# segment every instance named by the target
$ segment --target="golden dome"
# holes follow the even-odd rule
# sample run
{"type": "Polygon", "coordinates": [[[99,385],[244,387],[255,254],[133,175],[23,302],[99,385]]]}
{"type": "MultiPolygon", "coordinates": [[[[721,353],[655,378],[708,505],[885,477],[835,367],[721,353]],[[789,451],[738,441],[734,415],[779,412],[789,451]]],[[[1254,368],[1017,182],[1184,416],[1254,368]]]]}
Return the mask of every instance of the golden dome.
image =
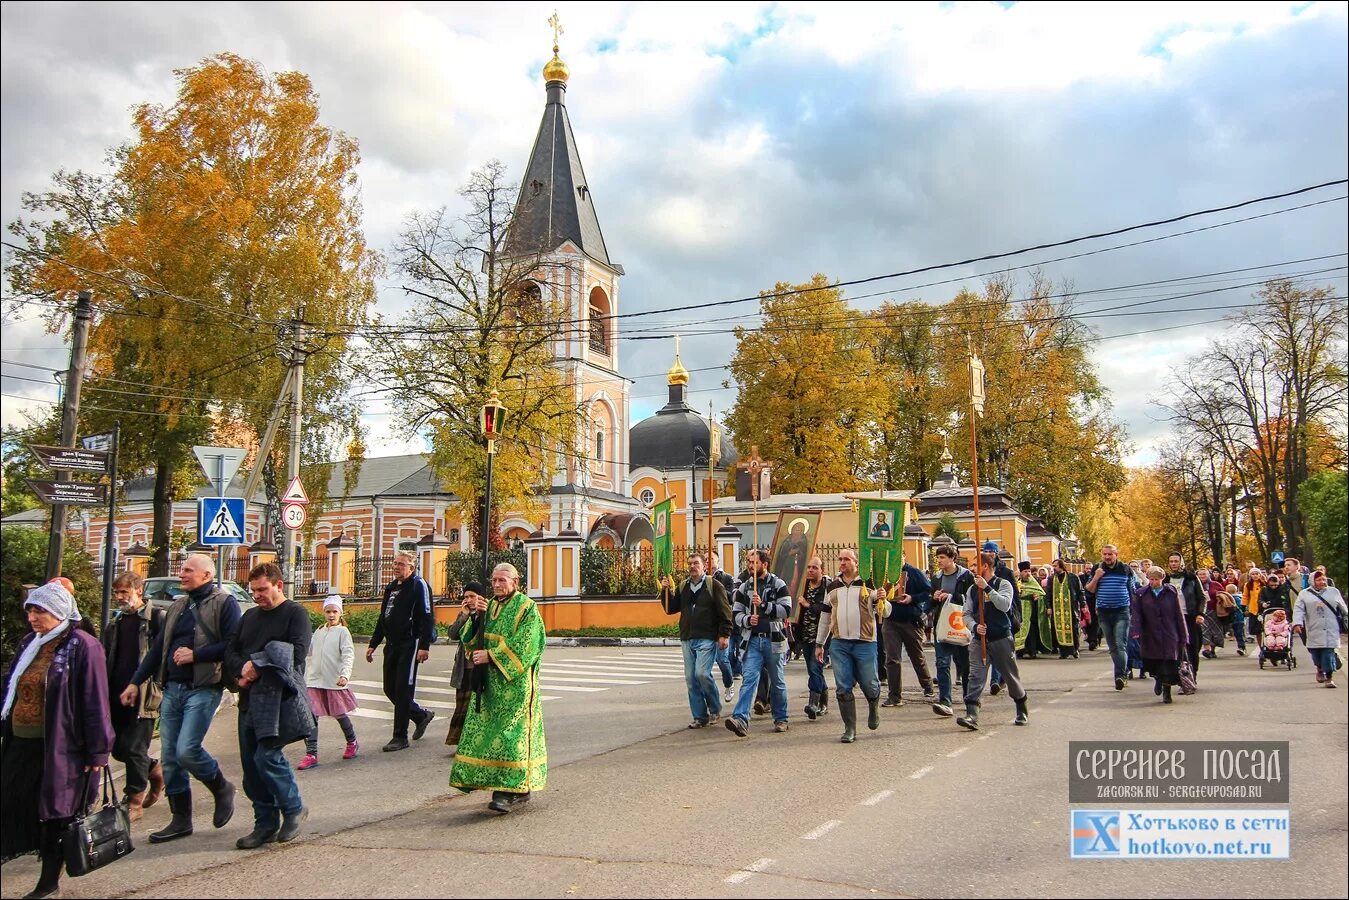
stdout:
{"type": "Polygon", "coordinates": [[[667,374],[667,380],[669,385],[687,385],[689,381],[689,373],[682,364],[680,360],[679,345],[680,338],[676,335],[675,340],[676,345],[674,362],[667,374]]]}
{"type": "Polygon", "coordinates": [[[543,75],[546,82],[553,81],[567,82],[569,77],[569,70],[566,64],[562,61],[558,55],[558,46],[554,45],[554,54],[552,58],[543,68],[543,75]]]}

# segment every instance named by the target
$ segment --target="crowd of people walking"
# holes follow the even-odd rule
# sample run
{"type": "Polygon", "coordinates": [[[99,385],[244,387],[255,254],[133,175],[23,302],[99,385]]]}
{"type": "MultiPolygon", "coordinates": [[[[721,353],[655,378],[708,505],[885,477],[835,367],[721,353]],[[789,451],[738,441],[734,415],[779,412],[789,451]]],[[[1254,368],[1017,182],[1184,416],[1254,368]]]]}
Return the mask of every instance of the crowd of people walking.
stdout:
{"type": "MultiPolygon", "coordinates": [[[[938,547],[931,574],[908,564],[894,584],[876,585],[861,577],[855,552],[844,549],[832,576],[812,557],[797,598],[770,568],[768,553],[750,549],[738,578],[721,570],[716,555],[691,554],[686,577],[662,579],[658,596],[667,614],[678,616],[692,729],[722,723],[738,738],[748,737],[755,716],[769,716],[776,734],[791,727],[785,663],[794,652],[806,661],[809,720],[828,715],[832,693],[843,727],[840,742],[857,741],[860,692],[868,731],[881,727],[881,709],[904,706],[902,656],[907,655],[926,703],[965,730],[979,731],[985,694],[1009,693],[1018,727],[1030,723],[1029,699],[1020,661],[1044,655],[1067,660],[1106,644],[1116,692],[1138,677],[1150,677],[1161,704],[1197,689],[1200,660],[1216,658],[1231,636],[1239,656],[1255,640],[1261,662],[1294,666],[1294,638],[1303,640],[1316,668],[1316,683],[1334,689],[1340,639],[1349,609],[1323,568],[1307,571],[1293,558],[1276,569],[1189,569],[1178,553],[1162,568],[1145,559],[1125,564],[1111,544],[1086,574],[1074,574],[1063,559],[1037,571],[1025,561],[1014,574],[989,541],[968,569],[951,545],[938,547]],[[932,645],[936,672],[930,671],[924,646],[932,645]]],[[[313,629],[306,608],[289,599],[280,567],[262,562],[248,576],[254,606],[246,614],[216,580],[213,559],[194,553],[179,572],[184,593],[163,611],[144,601],[141,577],[126,571],[113,581],[117,611],[99,641],[79,614],[69,582],[61,578],[31,590],[23,603],[31,631],[20,643],[3,701],[2,861],[37,852],[41,875],[29,897],[52,897],[59,889],[64,841],[72,822],[94,802],[111,757],[125,763],[124,806],[132,823],[164,796],[172,816],[149,840],[157,844],[189,837],[196,827],[193,780],[210,796],[212,827],[225,828],[235,813],[236,785],[203,744],[226,693],[237,694],[242,788],[253,809],[252,830],[235,842],[241,850],[294,840],[308,815],[296,773],[320,764],[318,719],[335,718],[345,738],[344,760],[361,751],[350,715],[358,706],[350,684],[355,653],[339,596],[323,601],[323,622],[313,629]],[[304,754],[295,768],[285,756],[285,747],[303,741],[304,754]],[[157,721],[160,753],[150,755],[157,721]]],[[[548,769],[538,672],[546,641],[542,616],[510,564],[493,570],[489,587],[468,583],[454,624],[456,704],[446,743],[456,747],[448,784],[461,792],[491,791],[490,810],[506,814],[546,785],[548,769]]],[[[383,691],[394,707],[392,735],[382,750],[396,753],[422,737],[435,714],[415,703],[416,673],[436,638],[431,592],[410,554],[400,554],[366,653],[367,663],[383,648],[383,691]]]]}
{"type": "MultiPolygon", "coordinates": [[[[343,759],[356,757],[360,746],[349,717],[358,702],[349,688],[355,651],[339,596],[323,601],[323,623],[313,629],[306,607],[289,599],[281,568],[262,562],[248,573],[253,607],[246,612],[218,582],[212,557],[193,553],[179,571],[183,592],[163,611],[145,601],[141,576],[122,572],[112,584],[117,610],[99,641],[82,620],[69,583],[62,578],[28,591],[23,605],[31,630],[20,643],[2,707],[3,782],[0,786],[1,862],[36,852],[40,860],[39,881],[27,897],[56,896],[72,823],[94,803],[112,757],[126,764],[121,802],[133,824],[163,796],[172,812],[167,826],[148,835],[151,844],[189,838],[196,827],[193,780],[211,797],[211,826],[222,829],[233,820],[237,788],[203,744],[226,693],[238,695],[237,731],[243,790],[253,810],[252,830],[235,842],[240,850],[294,840],[308,816],[296,772],[319,765],[318,718],[334,717],[347,739],[343,759]],[[296,768],[285,756],[286,747],[303,741],[305,752],[296,768]],[[158,721],[159,758],[150,756],[158,721]]],[[[457,751],[448,782],[461,792],[491,791],[490,810],[504,814],[545,786],[548,766],[537,672],[545,643],[542,619],[532,600],[519,590],[520,574],[505,563],[492,572],[490,591],[468,584],[455,628],[465,677],[475,693],[455,710],[457,751]]],[[[417,669],[435,638],[430,589],[416,573],[412,554],[399,554],[366,659],[384,645],[384,692],[395,708],[392,736],[384,751],[399,751],[423,736],[434,714],[414,701],[417,669]]]]}

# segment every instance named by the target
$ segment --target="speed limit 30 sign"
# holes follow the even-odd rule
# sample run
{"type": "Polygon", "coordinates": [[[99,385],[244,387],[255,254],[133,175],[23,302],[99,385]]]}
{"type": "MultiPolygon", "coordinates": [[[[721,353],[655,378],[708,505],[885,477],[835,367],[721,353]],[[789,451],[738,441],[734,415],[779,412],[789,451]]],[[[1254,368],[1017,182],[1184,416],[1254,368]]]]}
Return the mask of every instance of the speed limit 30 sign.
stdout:
{"type": "Polygon", "coordinates": [[[297,503],[286,503],[282,509],[282,521],[285,526],[292,530],[296,530],[302,527],[305,523],[307,519],[307,512],[304,505],[297,503]]]}

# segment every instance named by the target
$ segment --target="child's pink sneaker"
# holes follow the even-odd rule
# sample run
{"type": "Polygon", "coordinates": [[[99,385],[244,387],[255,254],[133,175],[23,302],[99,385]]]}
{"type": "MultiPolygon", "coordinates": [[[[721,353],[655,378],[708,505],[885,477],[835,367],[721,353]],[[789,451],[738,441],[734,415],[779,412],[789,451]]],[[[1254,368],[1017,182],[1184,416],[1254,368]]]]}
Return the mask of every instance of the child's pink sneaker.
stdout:
{"type": "Polygon", "coordinates": [[[297,768],[300,770],[305,770],[317,766],[319,761],[316,754],[306,753],[297,768]]]}
{"type": "Polygon", "coordinates": [[[347,743],[342,759],[351,759],[356,756],[359,748],[358,742],[353,740],[353,741],[347,743]]]}

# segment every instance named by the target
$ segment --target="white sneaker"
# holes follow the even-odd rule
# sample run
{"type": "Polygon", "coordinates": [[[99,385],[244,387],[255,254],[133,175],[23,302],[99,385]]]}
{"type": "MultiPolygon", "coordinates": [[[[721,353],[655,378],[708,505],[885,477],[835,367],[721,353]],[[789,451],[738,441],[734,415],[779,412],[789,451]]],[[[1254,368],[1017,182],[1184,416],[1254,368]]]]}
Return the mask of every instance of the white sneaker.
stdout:
{"type": "Polygon", "coordinates": [[[735,695],[733,688],[728,688],[724,691],[723,700],[725,703],[729,703],[733,702],[735,695]]]}

